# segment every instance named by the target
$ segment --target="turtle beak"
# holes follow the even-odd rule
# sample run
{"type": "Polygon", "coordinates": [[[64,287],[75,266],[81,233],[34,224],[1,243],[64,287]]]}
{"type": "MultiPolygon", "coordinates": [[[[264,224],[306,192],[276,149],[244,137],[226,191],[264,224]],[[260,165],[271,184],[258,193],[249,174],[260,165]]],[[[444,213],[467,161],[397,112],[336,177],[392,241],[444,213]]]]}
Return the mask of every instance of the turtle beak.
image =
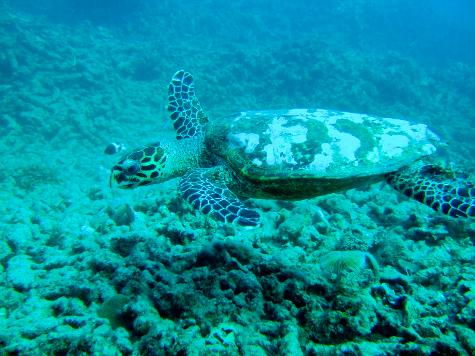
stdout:
{"type": "Polygon", "coordinates": [[[118,172],[115,165],[111,170],[109,182],[110,189],[118,187],[117,186],[117,174],[118,172]]]}
{"type": "Polygon", "coordinates": [[[114,188],[127,188],[125,187],[127,186],[120,183],[127,182],[127,177],[126,175],[119,166],[114,166],[111,170],[110,179],[109,184],[111,189],[114,188]]]}

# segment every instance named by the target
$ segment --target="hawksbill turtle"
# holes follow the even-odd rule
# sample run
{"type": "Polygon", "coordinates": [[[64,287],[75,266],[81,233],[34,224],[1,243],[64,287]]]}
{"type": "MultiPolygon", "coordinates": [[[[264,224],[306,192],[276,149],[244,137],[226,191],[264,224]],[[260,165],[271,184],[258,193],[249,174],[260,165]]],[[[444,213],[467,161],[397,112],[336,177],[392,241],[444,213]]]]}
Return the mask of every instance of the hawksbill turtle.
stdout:
{"type": "Polygon", "coordinates": [[[188,71],[180,70],[174,74],[169,85],[168,111],[176,133],[176,139],[159,141],[136,149],[124,155],[111,169],[111,185],[123,188],[133,188],[161,182],[180,176],[179,190],[195,209],[219,221],[246,226],[259,226],[260,214],[245,204],[245,198],[300,200],[356,187],[369,182],[385,180],[398,191],[452,217],[475,217],[475,185],[466,179],[459,177],[452,171],[430,161],[425,158],[435,152],[438,137],[423,124],[415,124],[408,121],[332,110],[308,109],[245,111],[209,123],[196,96],[193,77],[188,71]]]}

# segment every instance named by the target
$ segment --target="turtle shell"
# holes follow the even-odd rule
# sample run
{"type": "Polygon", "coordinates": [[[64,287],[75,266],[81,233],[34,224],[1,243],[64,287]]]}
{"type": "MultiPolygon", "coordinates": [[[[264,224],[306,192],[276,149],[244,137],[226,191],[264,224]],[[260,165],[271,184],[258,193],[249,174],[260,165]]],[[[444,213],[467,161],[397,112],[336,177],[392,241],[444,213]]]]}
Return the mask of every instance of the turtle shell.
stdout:
{"type": "Polygon", "coordinates": [[[434,153],[437,148],[433,145],[439,138],[423,124],[415,124],[405,120],[377,117],[362,114],[320,109],[292,109],[294,110],[247,111],[223,118],[212,123],[207,131],[206,143],[211,152],[227,161],[233,169],[251,180],[265,182],[270,180],[295,179],[349,180],[359,177],[380,175],[395,171],[422,157],[434,153]]]}

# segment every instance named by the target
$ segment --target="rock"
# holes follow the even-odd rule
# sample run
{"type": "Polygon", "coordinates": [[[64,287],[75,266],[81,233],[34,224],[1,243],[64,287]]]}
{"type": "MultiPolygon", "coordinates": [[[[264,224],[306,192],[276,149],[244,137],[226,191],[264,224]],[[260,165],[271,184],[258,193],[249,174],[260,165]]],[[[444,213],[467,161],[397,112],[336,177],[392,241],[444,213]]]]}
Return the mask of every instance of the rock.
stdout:
{"type": "Polygon", "coordinates": [[[131,206],[128,204],[124,204],[119,206],[115,209],[111,211],[109,215],[116,224],[116,225],[121,226],[130,226],[135,220],[135,213],[131,206]]]}
{"type": "Polygon", "coordinates": [[[37,273],[32,267],[33,263],[28,255],[18,255],[13,257],[8,261],[7,271],[7,278],[13,285],[17,290],[21,291],[25,291],[33,287],[35,283],[37,273]]]}
{"type": "Polygon", "coordinates": [[[288,325],[286,329],[287,333],[282,339],[281,346],[281,350],[282,354],[287,355],[293,355],[297,356],[304,355],[300,346],[299,339],[298,327],[295,325],[288,325]]]}
{"type": "Polygon", "coordinates": [[[457,336],[457,339],[461,342],[465,349],[472,351],[470,352],[475,352],[475,331],[469,328],[459,325],[454,324],[454,329],[457,336]]]}

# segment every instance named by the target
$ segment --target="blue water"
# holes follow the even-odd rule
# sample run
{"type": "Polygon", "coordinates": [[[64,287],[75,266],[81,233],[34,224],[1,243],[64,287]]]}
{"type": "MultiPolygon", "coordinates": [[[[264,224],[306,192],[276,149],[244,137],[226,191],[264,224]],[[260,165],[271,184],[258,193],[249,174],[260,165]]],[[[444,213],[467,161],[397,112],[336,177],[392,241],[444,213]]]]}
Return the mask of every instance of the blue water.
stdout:
{"type": "Polygon", "coordinates": [[[0,349],[6,354],[44,355],[55,354],[232,355],[375,354],[466,355],[475,353],[475,248],[474,219],[451,219],[401,195],[382,183],[319,198],[297,202],[250,199],[244,203],[258,210],[263,219],[259,229],[248,229],[222,224],[194,211],[177,193],[178,180],[130,191],[110,190],[108,173],[119,157],[103,154],[109,144],[118,143],[119,153],[150,142],[174,140],[174,132],[166,110],[168,81],[177,70],[186,69],[194,75],[197,95],[210,121],[244,110],[322,108],[404,119],[427,125],[442,138],[437,160],[464,183],[473,181],[475,169],[475,2],[468,0],[441,1],[377,0],[336,1],[164,0],[0,0],[0,175],[0,349]]]}
{"type": "Polygon", "coordinates": [[[150,39],[158,33],[169,36],[168,40],[173,42],[190,36],[200,38],[204,36],[210,41],[231,41],[239,44],[256,42],[263,44],[311,39],[323,33],[327,38],[348,41],[343,45],[355,48],[378,48],[397,51],[412,57],[444,63],[451,61],[475,61],[474,47],[475,31],[472,20],[475,13],[475,5],[469,0],[415,2],[411,1],[327,1],[276,1],[266,0],[257,2],[245,1],[186,1],[178,4],[173,1],[132,1],[128,0],[110,1],[32,1],[19,0],[10,3],[14,7],[35,15],[46,16],[51,22],[74,26],[88,21],[95,26],[104,26],[133,35],[141,34],[150,39]],[[166,26],[157,27],[158,23],[166,26]]]}

